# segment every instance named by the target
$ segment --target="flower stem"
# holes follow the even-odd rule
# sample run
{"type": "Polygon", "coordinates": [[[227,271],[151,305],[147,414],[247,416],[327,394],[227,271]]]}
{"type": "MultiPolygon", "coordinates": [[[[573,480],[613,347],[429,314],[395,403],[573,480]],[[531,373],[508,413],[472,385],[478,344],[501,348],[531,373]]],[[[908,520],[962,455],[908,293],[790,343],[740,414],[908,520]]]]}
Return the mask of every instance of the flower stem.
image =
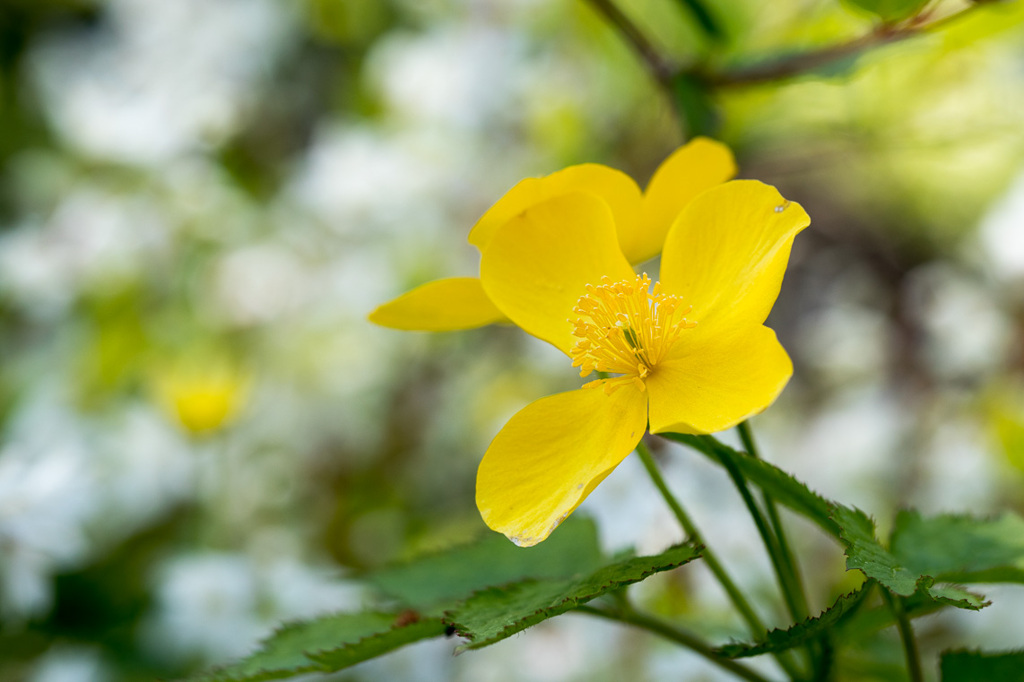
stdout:
{"type": "MultiPolygon", "coordinates": [[[[768,546],[769,554],[777,552],[778,556],[772,557],[782,589],[792,616],[795,620],[802,620],[810,614],[797,562],[788,542],[774,499],[768,492],[762,490],[762,496],[774,537],[774,547],[768,546]]],[[[747,453],[756,459],[760,458],[759,453],[748,422],[743,422],[736,426],[742,442],[747,453]]],[[[762,533],[765,543],[769,544],[769,539],[762,533]]]]}
{"type": "Polygon", "coordinates": [[[910,682],[923,682],[923,675],[917,646],[910,619],[906,611],[903,598],[895,595],[883,588],[882,593],[897,620],[897,625],[904,648],[910,682]]]}
{"type": "MultiPolygon", "coordinates": [[[[702,557],[747,624],[753,637],[759,638],[768,630],[719,561],[716,554],[708,547],[699,531],[681,505],[668,488],[646,444],[641,440],[636,449],[647,472],[680,523],[690,540],[702,546],[702,557]]],[[[777,652],[775,657],[780,666],[794,679],[803,678],[788,652],[777,652]]]]}
{"type": "Polygon", "coordinates": [[[745,503],[766,548],[788,608],[792,617],[796,620],[801,620],[789,582],[788,577],[781,558],[777,540],[769,528],[762,512],[753,497],[741,473],[727,460],[720,460],[729,475],[745,503]]]}
{"type": "Polygon", "coordinates": [[[647,472],[680,523],[690,540],[703,546],[702,557],[743,617],[755,637],[760,636],[766,628],[710,548],[706,544],[698,529],[668,488],[646,444],[641,440],[636,449],[647,472]]]}
{"type": "Polygon", "coordinates": [[[713,663],[743,679],[753,682],[769,682],[769,680],[758,673],[743,665],[720,655],[707,643],[698,636],[653,617],[633,610],[631,606],[619,609],[605,609],[583,605],[574,609],[579,612],[631,625],[658,635],[688,648],[713,663]]]}

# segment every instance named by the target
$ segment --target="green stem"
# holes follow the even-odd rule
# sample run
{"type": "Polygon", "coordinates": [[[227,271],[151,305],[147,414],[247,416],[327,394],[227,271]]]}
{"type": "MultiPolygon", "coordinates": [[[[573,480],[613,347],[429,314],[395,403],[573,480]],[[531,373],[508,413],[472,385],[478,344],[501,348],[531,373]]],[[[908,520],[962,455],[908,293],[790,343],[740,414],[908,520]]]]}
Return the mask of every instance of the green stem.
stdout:
{"type": "MultiPolygon", "coordinates": [[[[776,541],[780,559],[783,565],[784,575],[779,575],[780,580],[784,582],[783,588],[794,620],[801,620],[809,616],[809,609],[795,556],[790,547],[773,497],[767,491],[762,491],[763,500],[776,541]]],[[[756,459],[761,459],[748,422],[743,422],[736,426],[742,442],[747,453],[756,459]]]]}
{"type": "Polygon", "coordinates": [[[888,589],[883,589],[882,593],[889,605],[897,620],[897,625],[905,652],[909,678],[911,682],[923,682],[923,675],[915,637],[902,597],[892,594],[888,589]]]}
{"type": "Polygon", "coordinates": [[[706,544],[702,536],[686,512],[668,488],[646,444],[641,440],[636,449],[647,472],[687,534],[688,539],[703,546],[702,557],[737,608],[750,628],[753,636],[758,637],[766,628],[710,548],[706,544]]]}
{"type": "Polygon", "coordinates": [[[769,528],[762,512],[753,497],[746,482],[741,473],[729,460],[723,459],[719,461],[726,470],[742,498],[752,518],[766,548],[787,607],[793,619],[799,621],[806,617],[806,614],[800,614],[793,588],[788,572],[785,567],[777,539],[769,528]]]}
{"type": "MultiPolygon", "coordinates": [[[[743,616],[755,638],[761,637],[766,629],[710,549],[705,547],[702,557],[743,616]]],[[[685,512],[669,491],[655,464],[647,446],[642,441],[636,449],[646,469],[687,533],[696,542],[705,546],[703,539],[685,512]]],[[[781,667],[794,679],[802,679],[803,675],[799,671],[792,657],[793,651],[784,651],[773,654],[781,667]]],[[[718,441],[707,436],[701,436],[708,441],[704,448],[721,445],[718,441]]],[[[713,447],[708,452],[714,457],[713,447]]],[[[675,434],[660,434],[667,437],[675,434]]],[[[685,439],[678,442],[689,443],[685,439]]],[[[714,458],[720,461],[724,458],[714,458]]]]}
{"type": "MultiPolygon", "coordinates": [[[[701,557],[725,591],[747,624],[753,637],[759,638],[768,630],[742,593],[721,564],[716,555],[708,546],[689,516],[668,488],[646,444],[642,440],[637,446],[636,450],[647,472],[691,541],[703,547],[701,557]]],[[[797,679],[801,676],[794,663],[788,656],[788,652],[781,652],[774,655],[779,664],[792,678],[797,679]]]]}
{"type": "Polygon", "coordinates": [[[582,605],[576,608],[575,611],[631,625],[653,633],[684,646],[720,667],[733,673],[739,677],[752,682],[769,682],[769,680],[747,667],[730,659],[721,656],[708,644],[696,635],[671,625],[653,617],[637,612],[630,608],[611,610],[582,605]]]}

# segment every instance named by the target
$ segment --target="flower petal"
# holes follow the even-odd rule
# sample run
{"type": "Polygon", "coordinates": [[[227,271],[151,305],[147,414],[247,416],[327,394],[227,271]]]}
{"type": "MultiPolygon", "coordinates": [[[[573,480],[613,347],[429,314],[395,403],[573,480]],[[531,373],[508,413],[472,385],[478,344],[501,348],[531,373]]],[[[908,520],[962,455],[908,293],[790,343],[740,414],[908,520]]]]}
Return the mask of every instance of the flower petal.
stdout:
{"type": "Polygon", "coordinates": [[[513,416],[494,439],[483,458],[478,471],[476,499],[482,517],[490,528],[503,533],[519,546],[531,546],[545,539],[635,447],[644,433],[647,415],[647,396],[631,386],[623,386],[609,395],[598,389],[580,389],[551,396],[535,401],[513,416]]]}
{"type": "Polygon", "coordinates": [[[619,250],[611,212],[606,204],[591,194],[571,192],[533,206],[510,220],[495,232],[482,254],[480,270],[483,287],[488,297],[508,318],[531,334],[549,342],[567,353],[577,340],[572,335],[572,310],[588,284],[598,284],[603,274],[617,280],[635,277],[632,269],[619,250]]]}
{"type": "Polygon", "coordinates": [[[726,183],[706,191],[689,204],[672,227],[665,244],[661,266],[661,282],[666,293],[682,295],[693,308],[687,317],[702,326],[725,324],[760,324],[765,320],[778,294],[794,237],[811,222],[803,208],[784,199],[775,188],[756,181],[740,180],[726,183]]]}
{"type": "Polygon", "coordinates": [[[505,320],[504,314],[489,300],[477,278],[462,277],[437,280],[422,285],[375,309],[369,316],[369,321],[382,326],[405,330],[434,331],[448,331],[474,328],[505,320]]]}
{"type": "Polygon", "coordinates": [[[724,430],[767,408],[781,392],[792,374],[792,363],[771,329],[760,325],[727,328],[725,333],[689,335],[689,331],[684,333],[670,353],[646,380],[650,404],[650,432],[712,433],[724,430]]]}
{"type": "Polygon", "coordinates": [[[731,150],[721,143],[705,137],[696,137],[670,155],[658,168],[648,184],[643,197],[642,218],[638,225],[638,230],[627,239],[620,237],[623,252],[631,263],[639,263],[654,257],[661,252],[670,228],[682,209],[695,197],[704,191],[729,180],[736,175],[737,168],[731,150]]]}
{"type": "Polygon", "coordinates": [[[526,178],[511,189],[483,215],[470,232],[468,240],[482,251],[498,229],[509,220],[531,206],[563,194],[575,192],[587,192],[595,195],[604,201],[611,210],[618,230],[625,234],[633,234],[639,217],[642,194],[633,179],[621,171],[598,164],[581,164],[572,166],[540,178],[526,178]]]}

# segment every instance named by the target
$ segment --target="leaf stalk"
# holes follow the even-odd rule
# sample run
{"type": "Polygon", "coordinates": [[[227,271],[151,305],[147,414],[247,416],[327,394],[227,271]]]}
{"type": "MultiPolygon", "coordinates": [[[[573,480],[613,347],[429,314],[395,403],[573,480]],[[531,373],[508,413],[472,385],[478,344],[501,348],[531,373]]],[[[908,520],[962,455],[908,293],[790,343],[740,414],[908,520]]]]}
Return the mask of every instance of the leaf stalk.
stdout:
{"type": "Polygon", "coordinates": [[[750,668],[717,653],[712,646],[696,635],[651,616],[638,612],[627,604],[624,608],[606,609],[584,605],[577,607],[576,611],[590,615],[630,625],[655,634],[688,648],[718,666],[750,682],[770,682],[769,680],[750,668]]]}

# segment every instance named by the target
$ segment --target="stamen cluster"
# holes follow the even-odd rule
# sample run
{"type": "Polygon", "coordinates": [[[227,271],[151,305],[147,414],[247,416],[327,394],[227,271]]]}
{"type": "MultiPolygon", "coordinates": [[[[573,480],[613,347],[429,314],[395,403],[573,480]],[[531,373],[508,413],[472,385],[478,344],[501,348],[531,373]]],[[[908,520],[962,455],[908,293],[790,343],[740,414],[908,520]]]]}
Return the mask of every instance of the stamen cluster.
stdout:
{"type": "Polygon", "coordinates": [[[695,327],[697,323],[684,318],[693,306],[684,306],[681,297],[662,293],[660,282],[653,283],[646,273],[631,279],[613,282],[606,275],[598,285],[588,284],[585,295],[579,298],[573,312],[579,317],[568,320],[574,325],[573,334],[579,339],[570,352],[573,367],[580,367],[580,376],[585,377],[594,371],[620,375],[587,383],[584,388],[602,386],[607,394],[624,385],[632,383],[641,391],[646,390],[644,381],[673,346],[683,330],[695,327]]]}

